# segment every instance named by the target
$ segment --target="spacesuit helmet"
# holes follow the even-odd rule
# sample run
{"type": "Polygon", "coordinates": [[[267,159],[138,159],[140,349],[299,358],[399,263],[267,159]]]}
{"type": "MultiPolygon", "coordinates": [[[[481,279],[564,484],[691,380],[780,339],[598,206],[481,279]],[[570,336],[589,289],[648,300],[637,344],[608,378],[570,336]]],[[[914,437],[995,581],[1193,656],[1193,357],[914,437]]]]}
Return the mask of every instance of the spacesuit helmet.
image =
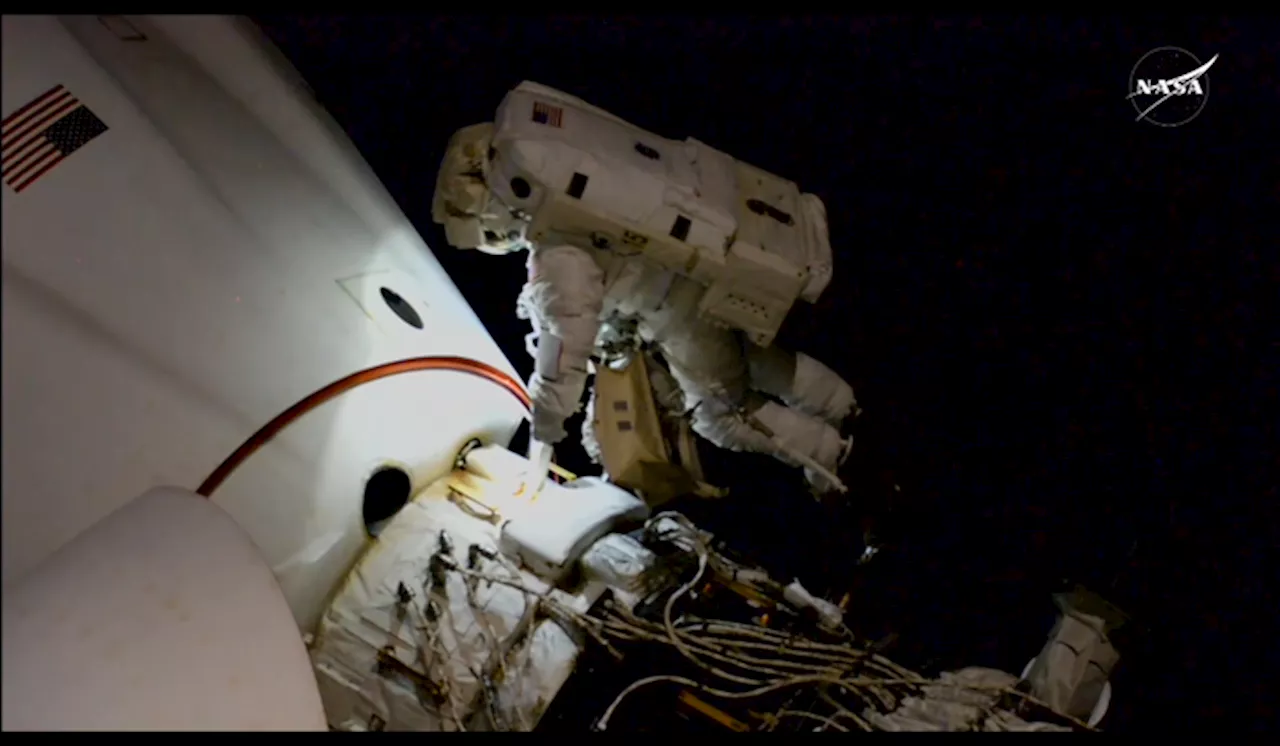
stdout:
{"type": "Polygon", "coordinates": [[[461,249],[474,249],[493,254],[504,254],[523,249],[528,245],[525,236],[527,221],[502,203],[489,188],[486,181],[489,152],[494,128],[492,122],[463,127],[450,138],[437,178],[432,206],[432,220],[443,226],[448,244],[461,249]]]}

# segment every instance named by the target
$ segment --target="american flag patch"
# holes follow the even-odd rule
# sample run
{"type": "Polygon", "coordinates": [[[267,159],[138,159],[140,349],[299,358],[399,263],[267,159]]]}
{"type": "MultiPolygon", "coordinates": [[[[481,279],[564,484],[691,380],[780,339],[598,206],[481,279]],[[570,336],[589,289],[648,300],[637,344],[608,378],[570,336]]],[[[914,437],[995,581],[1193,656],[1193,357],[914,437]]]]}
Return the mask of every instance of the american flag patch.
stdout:
{"type": "Polygon", "coordinates": [[[555,107],[541,102],[533,102],[532,121],[537,123],[558,128],[562,128],[563,109],[559,107],[555,107]]]}
{"type": "Polygon", "coordinates": [[[16,192],[23,191],[77,150],[106,131],[108,127],[74,96],[60,84],[3,118],[0,140],[0,167],[4,182],[16,192]]]}

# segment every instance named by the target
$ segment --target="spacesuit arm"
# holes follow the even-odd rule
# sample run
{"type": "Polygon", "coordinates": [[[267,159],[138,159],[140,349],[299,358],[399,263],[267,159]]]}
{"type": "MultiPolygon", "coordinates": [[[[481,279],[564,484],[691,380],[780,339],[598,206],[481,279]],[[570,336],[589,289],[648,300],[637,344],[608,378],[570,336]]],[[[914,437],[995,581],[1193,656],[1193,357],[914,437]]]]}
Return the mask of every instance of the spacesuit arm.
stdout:
{"type": "Polygon", "coordinates": [[[565,437],[564,422],[577,410],[587,376],[587,367],[599,329],[604,296],[604,274],[592,256],[581,249],[567,244],[532,248],[529,259],[529,279],[522,294],[522,306],[532,322],[536,335],[535,370],[528,386],[533,404],[532,437],[545,443],[557,443],[565,437]]]}

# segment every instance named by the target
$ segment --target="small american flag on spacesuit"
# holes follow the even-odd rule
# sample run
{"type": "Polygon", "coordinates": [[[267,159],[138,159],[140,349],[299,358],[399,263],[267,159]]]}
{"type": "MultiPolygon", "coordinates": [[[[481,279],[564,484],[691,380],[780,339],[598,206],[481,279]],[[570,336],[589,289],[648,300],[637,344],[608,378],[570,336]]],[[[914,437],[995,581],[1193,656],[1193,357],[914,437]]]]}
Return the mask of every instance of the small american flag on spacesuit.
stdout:
{"type": "Polygon", "coordinates": [[[74,96],[61,85],[57,85],[4,118],[2,127],[3,153],[2,169],[4,182],[16,191],[21,192],[81,147],[108,130],[107,126],[74,96]]]}
{"type": "Polygon", "coordinates": [[[542,102],[533,102],[532,121],[541,124],[558,128],[562,127],[563,110],[559,107],[555,107],[542,102]]]}

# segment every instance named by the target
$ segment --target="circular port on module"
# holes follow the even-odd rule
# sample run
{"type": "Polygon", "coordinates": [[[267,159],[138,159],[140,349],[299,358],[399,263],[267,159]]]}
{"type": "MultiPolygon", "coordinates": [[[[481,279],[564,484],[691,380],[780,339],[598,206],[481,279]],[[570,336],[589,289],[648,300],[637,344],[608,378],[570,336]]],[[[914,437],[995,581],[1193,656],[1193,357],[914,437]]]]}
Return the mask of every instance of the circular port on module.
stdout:
{"type": "Polygon", "coordinates": [[[371,537],[376,537],[385,526],[408,502],[411,494],[412,482],[407,472],[398,467],[386,466],[377,470],[366,482],[363,495],[363,518],[366,530],[371,537]]]}

